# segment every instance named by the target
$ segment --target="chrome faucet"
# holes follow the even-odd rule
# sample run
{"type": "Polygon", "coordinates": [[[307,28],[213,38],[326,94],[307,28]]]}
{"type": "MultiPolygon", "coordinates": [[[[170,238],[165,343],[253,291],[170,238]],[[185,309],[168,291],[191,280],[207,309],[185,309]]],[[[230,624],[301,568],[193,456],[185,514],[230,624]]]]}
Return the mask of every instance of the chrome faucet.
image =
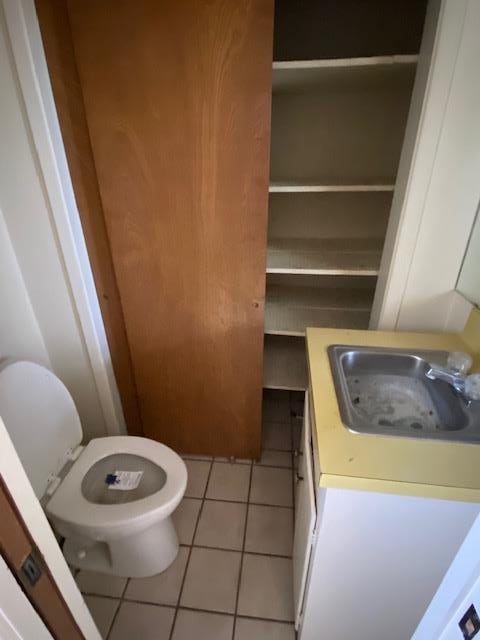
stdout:
{"type": "Polygon", "coordinates": [[[454,388],[456,392],[464,398],[469,403],[475,400],[480,400],[480,374],[476,374],[466,375],[472,364],[472,358],[467,354],[460,352],[453,352],[449,354],[446,367],[437,364],[429,363],[428,368],[425,373],[426,377],[432,380],[441,380],[447,383],[454,388]]]}
{"type": "Polygon", "coordinates": [[[425,374],[430,380],[441,380],[446,382],[452,386],[456,391],[462,395],[464,394],[466,377],[465,375],[453,369],[435,364],[429,362],[429,367],[425,374]]]}

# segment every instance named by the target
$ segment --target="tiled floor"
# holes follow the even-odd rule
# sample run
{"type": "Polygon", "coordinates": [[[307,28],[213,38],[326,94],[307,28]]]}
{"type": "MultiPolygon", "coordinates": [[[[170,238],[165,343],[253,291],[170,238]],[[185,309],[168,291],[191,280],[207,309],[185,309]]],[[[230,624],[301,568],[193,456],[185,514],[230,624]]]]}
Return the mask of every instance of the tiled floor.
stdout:
{"type": "Polygon", "coordinates": [[[79,572],[76,578],[103,638],[110,640],[191,640],[294,640],[292,589],[293,499],[292,453],[300,434],[301,422],[294,414],[301,412],[301,395],[267,391],[264,399],[263,448],[261,459],[255,463],[245,460],[233,462],[197,456],[185,456],[189,477],[186,495],[174,515],[181,546],[177,559],[167,571],[151,578],[126,580],[122,578],[79,572]]]}

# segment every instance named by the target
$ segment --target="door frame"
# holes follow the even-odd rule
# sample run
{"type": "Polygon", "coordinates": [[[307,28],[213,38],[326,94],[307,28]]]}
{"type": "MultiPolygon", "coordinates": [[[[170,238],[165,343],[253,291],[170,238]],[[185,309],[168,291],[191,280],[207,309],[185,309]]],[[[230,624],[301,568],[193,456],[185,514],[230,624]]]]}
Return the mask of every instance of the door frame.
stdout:
{"type": "MultiPolygon", "coordinates": [[[[86,640],[102,640],[82,595],[67,564],[51,527],[31,485],[3,422],[0,416],[0,476],[23,522],[24,528],[33,543],[42,564],[51,578],[53,590],[57,590],[57,597],[61,596],[74,622],[86,640]]],[[[15,567],[10,566],[10,571],[15,567]]],[[[2,527],[5,525],[2,519],[2,527]]]]}
{"type": "Polygon", "coordinates": [[[82,332],[107,429],[107,435],[117,435],[125,433],[125,420],[104,324],[74,193],[54,101],[35,7],[34,0],[0,0],[0,12],[3,8],[5,24],[17,76],[19,88],[25,107],[25,118],[29,126],[41,176],[51,211],[52,222],[57,234],[58,245],[64,261],[66,279],[71,287],[73,302],[77,312],[79,327],[82,332]]]}
{"type": "Polygon", "coordinates": [[[479,195],[478,182],[479,157],[472,153],[471,138],[478,129],[475,91],[478,86],[477,57],[471,53],[478,21],[478,7],[475,0],[429,0],[416,77],[398,173],[369,328],[402,331],[462,331],[473,305],[455,290],[457,280],[477,209],[479,195]],[[458,160],[468,161],[469,171],[458,160]],[[464,54],[469,50],[470,59],[464,54]]]}

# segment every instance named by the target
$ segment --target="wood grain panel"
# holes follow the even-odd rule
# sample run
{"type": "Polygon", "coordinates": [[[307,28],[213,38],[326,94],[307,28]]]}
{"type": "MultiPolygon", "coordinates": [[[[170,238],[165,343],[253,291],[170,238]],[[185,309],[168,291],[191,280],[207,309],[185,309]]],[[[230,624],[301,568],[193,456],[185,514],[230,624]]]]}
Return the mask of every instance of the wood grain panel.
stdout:
{"type": "Polygon", "coordinates": [[[111,249],[120,291],[146,435],[167,443],[178,451],[255,457],[260,451],[260,431],[270,108],[273,22],[273,0],[139,0],[70,0],[68,4],[76,57],[111,249]]]}
{"type": "Polygon", "coordinates": [[[84,636],[80,631],[49,570],[35,544],[2,478],[0,476],[0,512],[2,516],[0,522],[0,551],[2,556],[17,580],[22,586],[27,597],[55,639],[84,640],[84,636]],[[37,565],[41,568],[42,574],[32,587],[24,576],[21,568],[25,560],[30,554],[34,555],[37,565]]]}
{"type": "Polygon", "coordinates": [[[76,200],[80,215],[108,341],[114,370],[129,434],[142,435],[142,426],[133,371],[121,304],[110,250],[85,114],[82,91],[79,81],[72,41],[67,6],[64,0],[36,0],[36,7],[56,106],[76,200]]]}

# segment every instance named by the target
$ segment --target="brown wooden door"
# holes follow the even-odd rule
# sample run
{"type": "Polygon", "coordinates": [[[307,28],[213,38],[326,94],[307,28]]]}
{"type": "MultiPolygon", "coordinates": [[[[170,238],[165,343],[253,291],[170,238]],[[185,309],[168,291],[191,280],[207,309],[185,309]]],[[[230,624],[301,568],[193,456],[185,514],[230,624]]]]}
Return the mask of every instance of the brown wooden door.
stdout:
{"type": "Polygon", "coordinates": [[[273,12],[272,0],[71,0],[67,1],[73,43],[110,248],[121,301],[145,435],[167,443],[177,451],[242,456],[258,455],[260,444],[262,366],[273,12]]]}

